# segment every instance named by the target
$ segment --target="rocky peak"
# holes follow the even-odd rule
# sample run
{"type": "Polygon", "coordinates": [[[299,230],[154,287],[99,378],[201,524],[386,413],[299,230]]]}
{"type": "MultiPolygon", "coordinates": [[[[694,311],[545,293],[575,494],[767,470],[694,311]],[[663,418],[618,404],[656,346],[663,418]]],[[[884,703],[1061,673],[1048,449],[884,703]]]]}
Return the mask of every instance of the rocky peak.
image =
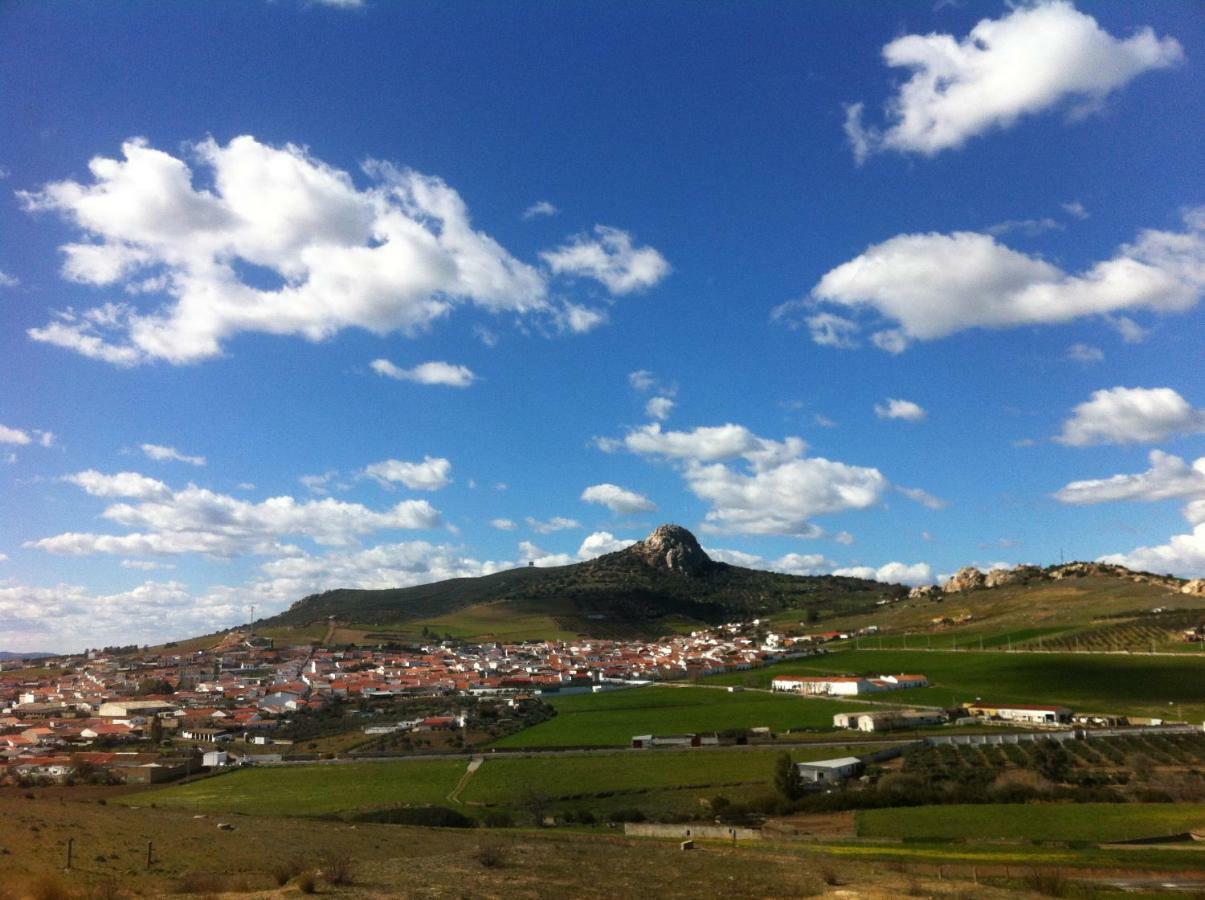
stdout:
{"type": "Polygon", "coordinates": [[[628,551],[655,569],[691,576],[701,574],[710,568],[713,563],[690,531],[678,525],[668,524],[657,527],[647,538],[631,546],[628,551]]]}
{"type": "Polygon", "coordinates": [[[965,567],[957,572],[954,576],[947,581],[943,587],[945,593],[956,593],[980,588],[984,586],[986,579],[984,573],[974,567],[965,567]]]}

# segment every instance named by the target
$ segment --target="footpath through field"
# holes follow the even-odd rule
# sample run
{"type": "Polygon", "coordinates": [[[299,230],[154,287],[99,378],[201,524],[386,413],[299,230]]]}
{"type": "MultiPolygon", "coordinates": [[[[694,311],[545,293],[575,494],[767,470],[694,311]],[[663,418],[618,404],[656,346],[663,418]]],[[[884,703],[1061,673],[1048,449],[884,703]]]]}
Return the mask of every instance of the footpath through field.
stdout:
{"type": "Polygon", "coordinates": [[[484,761],[484,757],[475,754],[469,761],[466,771],[461,777],[454,789],[447,796],[448,800],[459,805],[464,805],[463,801],[459,800],[460,795],[467,786],[473,775],[480,767],[484,761]]]}

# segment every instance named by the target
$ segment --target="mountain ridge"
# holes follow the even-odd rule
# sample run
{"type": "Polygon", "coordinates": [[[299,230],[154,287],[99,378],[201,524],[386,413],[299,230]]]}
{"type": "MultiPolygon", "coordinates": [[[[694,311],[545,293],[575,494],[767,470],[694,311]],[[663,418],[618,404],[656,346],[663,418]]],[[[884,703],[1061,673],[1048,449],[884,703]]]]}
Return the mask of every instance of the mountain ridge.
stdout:
{"type": "Polygon", "coordinates": [[[558,567],[524,567],[473,578],[452,579],[414,587],[378,590],[335,589],[301,598],[280,614],[256,624],[298,626],[333,618],[365,624],[384,625],[446,614],[476,604],[509,604],[517,611],[545,613],[582,631],[603,636],[620,628],[653,634],[664,630],[658,623],[672,616],[713,624],[743,616],[773,613],[788,608],[846,613],[873,607],[880,599],[905,595],[906,587],[853,577],[825,575],[803,576],[749,569],[711,559],[690,531],[679,525],[665,524],[634,545],[587,561],[558,567]]]}

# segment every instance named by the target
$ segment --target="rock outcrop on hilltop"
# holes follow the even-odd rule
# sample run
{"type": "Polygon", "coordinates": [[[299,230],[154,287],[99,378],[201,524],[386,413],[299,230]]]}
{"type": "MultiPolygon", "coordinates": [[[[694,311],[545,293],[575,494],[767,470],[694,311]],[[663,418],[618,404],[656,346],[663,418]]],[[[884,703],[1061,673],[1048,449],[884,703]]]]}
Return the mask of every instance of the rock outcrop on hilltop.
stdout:
{"type": "Polygon", "coordinates": [[[983,572],[974,567],[964,567],[946,582],[942,589],[946,593],[956,593],[985,587],[986,577],[983,572]]]}
{"type": "Polygon", "coordinates": [[[1022,565],[1009,569],[994,569],[988,572],[985,577],[984,586],[988,588],[998,587],[1025,582],[1031,579],[1043,577],[1043,572],[1039,567],[1030,565],[1022,565]]]}
{"type": "Polygon", "coordinates": [[[1205,596],[1205,578],[1186,582],[1173,576],[1134,571],[1117,564],[1094,562],[1074,562],[1043,568],[1031,565],[1022,565],[1009,569],[995,569],[985,573],[974,567],[964,567],[942,585],[925,585],[911,589],[909,599],[934,599],[940,594],[951,594],[1039,581],[1056,581],[1066,579],[1105,576],[1125,579],[1138,583],[1148,583],[1184,593],[1205,596]]]}
{"type": "Polygon", "coordinates": [[[658,527],[646,538],[621,552],[636,556],[652,567],[661,571],[690,576],[703,575],[715,565],[689,530],[677,525],[667,524],[658,527]]]}

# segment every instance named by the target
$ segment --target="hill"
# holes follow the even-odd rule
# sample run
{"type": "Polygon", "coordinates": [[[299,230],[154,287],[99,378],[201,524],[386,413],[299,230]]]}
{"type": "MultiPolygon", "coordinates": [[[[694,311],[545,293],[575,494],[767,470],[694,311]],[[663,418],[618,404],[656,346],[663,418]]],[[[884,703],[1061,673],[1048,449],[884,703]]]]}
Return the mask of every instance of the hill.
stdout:
{"type": "Polygon", "coordinates": [[[495,622],[531,617],[544,619],[552,630],[606,637],[661,634],[694,623],[713,623],[792,610],[801,618],[853,614],[873,609],[880,599],[906,595],[906,588],[862,579],[836,576],[799,576],[748,569],[712,560],[686,528],[665,524],[631,547],[585,562],[561,567],[516,569],[485,576],[390,590],[339,589],[305,597],[277,616],[257,624],[257,629],[285,626],[300,628],[334,618],[340,622],[378,627],[447,618],[454,613],[495,622]]]}

